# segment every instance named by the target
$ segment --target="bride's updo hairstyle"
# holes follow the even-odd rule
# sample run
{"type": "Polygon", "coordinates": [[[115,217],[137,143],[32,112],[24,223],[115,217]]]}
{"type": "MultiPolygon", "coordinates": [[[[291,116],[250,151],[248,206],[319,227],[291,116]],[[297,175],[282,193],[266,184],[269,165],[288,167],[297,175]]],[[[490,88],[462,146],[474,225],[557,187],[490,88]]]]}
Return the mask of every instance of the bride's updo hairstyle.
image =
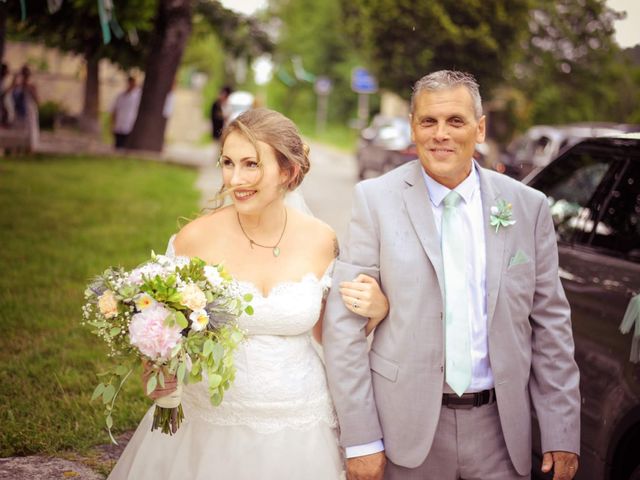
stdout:
{"type": "Polygon", "coordinates": [[[309,147],[302,140],[298,129],[292,121],[280,113],[266,108],[257,108],[245,112],[229,123],[222,133],[220,145],[222,149],[229,134],[233,132],[238,132],[245,136],[253,145],[258,155],[257,162],[261,165],[259,154],[258,141],[268,144],[274,149],[277,161],[281,170],[288,173],[288,180],[285,186],[285,191],[294,190],[299,186],[310,167],[309,157],[309,147]]]}

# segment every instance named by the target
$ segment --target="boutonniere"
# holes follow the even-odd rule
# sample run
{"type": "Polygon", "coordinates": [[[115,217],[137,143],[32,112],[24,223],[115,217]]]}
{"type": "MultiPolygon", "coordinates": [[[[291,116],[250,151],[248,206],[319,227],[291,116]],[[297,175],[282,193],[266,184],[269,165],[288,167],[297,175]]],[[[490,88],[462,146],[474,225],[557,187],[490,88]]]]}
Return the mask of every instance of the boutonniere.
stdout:
{"type": "Polygon", "coordinates": [[[490,212],[491,212],[490,219],[490,225],[495,228],[496,234],[500,227],[507,227],[516,223],[516,221],[512,219],[512,204],[502,199],[497,201],[497,205],[491,207],[490,212]]]}

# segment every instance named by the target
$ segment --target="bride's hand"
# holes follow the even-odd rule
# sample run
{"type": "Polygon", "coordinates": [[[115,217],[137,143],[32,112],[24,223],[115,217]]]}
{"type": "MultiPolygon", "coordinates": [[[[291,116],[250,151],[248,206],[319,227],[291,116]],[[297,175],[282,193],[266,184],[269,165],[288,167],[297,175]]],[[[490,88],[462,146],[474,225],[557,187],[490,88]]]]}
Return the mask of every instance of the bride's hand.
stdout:
{"type": "Polygon", "coordinates": [[[347,309],[359,315],[369,318],[365,331],[367,336],[387,315],[389,310],[389,306],[387,298],[381,290],[377,281],[373,278],[364,274],[360,274],[356,279],[350,282],[340,282],[340,293],[343,301],[347,309]]]}
{"type": "MultiPolygon", "coordinates": [[[[164,387],[161,386],[159,382],[153,392],[147,395],[150,398],[154,400],[167,396],[176,391],[178,384],[177,379],[175,375],[170,375],[165,368],[162,368],[164,379],[164,387]]],[[[147,384],[152,374],[155,370],[150,362],[143,360],[143,368],[142,379],[143,389],[146,395],[147,384]]]]}

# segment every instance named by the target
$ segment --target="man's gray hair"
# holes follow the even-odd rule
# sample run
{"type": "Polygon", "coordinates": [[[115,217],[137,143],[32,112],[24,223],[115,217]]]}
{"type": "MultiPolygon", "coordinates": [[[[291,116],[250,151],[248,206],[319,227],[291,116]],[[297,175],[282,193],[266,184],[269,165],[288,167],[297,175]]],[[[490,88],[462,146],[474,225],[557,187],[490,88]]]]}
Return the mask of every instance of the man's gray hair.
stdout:
{"type": "Polygon", "coordinates": [[[441,70],[429,74],[423,77],[415,83],[411,98],[411,112],[414,113],[415,104],[415,100],[418,94],[424,91],[435,91],[454,88],[460,86],[464,86],[470,94],[474,105],[474,113],[477,120],[483,115],[481,97],[479,91],[479,86],[473,75],[464,72],[448,70],[441,70]]]}

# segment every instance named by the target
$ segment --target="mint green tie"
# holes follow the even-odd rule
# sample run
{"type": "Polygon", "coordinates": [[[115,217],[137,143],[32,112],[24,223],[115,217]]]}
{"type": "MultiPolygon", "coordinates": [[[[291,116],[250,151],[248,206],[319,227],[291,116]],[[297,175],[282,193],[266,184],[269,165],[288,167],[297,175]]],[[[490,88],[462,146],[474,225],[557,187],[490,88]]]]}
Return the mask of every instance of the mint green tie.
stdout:
{"type": "Polygon", "coordinates": [[[457,192],[451,191],[444,199],[444,209],[442,217],[441,238],[441,244],[443,259],[445,291],[445,346],[446,368],[446,381],[456,394],[462,395],[471,383],[471,365],[470,334],[468,312],[468,295],[466,277],[466,263],[465,242],[471,240],[466,237],[461,213],[458,209],[458,205],[462,198],[457,192]]]}

